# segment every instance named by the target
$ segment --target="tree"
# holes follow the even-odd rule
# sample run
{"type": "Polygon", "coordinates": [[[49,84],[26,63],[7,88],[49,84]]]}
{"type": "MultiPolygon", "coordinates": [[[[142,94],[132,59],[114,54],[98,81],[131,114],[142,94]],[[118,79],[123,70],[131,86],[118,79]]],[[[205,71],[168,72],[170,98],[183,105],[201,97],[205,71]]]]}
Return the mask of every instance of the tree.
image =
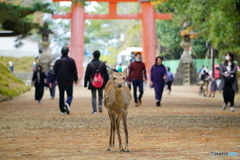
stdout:
{"type": "Polygon", "coordinates": [[[226,51],[232,51],[238,54],[240,53],[240,39],[238,38],[240,34],[240,4],[239,0],[201,0],[203,1],[195,0],[168,0],[168,2],[165,2],[157,6],[158,10],[165,12],[169,12],[169,8],[174,8],[174,15],[173,20],[176,25],[180,26],[184,26],[184,24],[189,24],[184,27],[192,27],[199,35],[203,37],[205,41],[209,42],[213,47],[223,53],[226,51]]]}
{"type": "Polygon", "coordinates": [[[30,35],[32,30],[35,29],[42,27],[37,23],[32,22],[33,18],[33,14],[38,11],[49,13],[51,13],[54,11],[49,7],[52,6],[48,3],[44,4],[39,2],[35,3],[32,7],[25,7],[4,2],[0,2],[0,28],[8,32],[2,32],[0,33],[0,37],[11,36],[18,36],[17,41],[16,47],[20,47],[22,45],[21,40],[22,39],[30,35]]]}

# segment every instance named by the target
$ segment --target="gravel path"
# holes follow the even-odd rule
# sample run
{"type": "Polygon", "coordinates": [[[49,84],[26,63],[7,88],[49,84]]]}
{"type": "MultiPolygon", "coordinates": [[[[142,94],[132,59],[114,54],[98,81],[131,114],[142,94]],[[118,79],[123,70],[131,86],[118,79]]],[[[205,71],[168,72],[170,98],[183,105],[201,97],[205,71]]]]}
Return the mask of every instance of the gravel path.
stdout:
{"type": "MultiPolygon", "coordinates": [[[[221,93],[217,93],[216,98],[205,98],[197,94],[198,86],[185,87],[183,86],[173,86],[173,91],[171,95],[164,92],[162,103],[162,107],[156,107],[155,104],[153,90],[146,88],[143,98],[143,105],[139,107],[135,107],[133,101],[130,107],[128,116],[129,144],[130,153],[123,153],[118,150],[118,141],[116,138],[116,145],[113,152],[107,152],[110,123],[106,109],[102,113],[91,115],[90,91],[81,87],[75,87],[74,92],[74,97],[70,115],[61,115],[58,108],[58,96],[52,101],[47,90],[45,92],[42,105],[33,100],[34,88],[23,95],[12,100],[0,103],[0,159],[51,159],[55,160],[81,159],[79,160],[96,159],[102,160],[109,159],[139,160],[152,159],[164,159],[168,160],[187,159],[191,160],[198,159],[240,159],[240,100],[236,101],[235,108],[235,112],[230,112],[229,107],[225,111],[221,110],[222,102],[223,102],[221,93]],[[238,153],[239,156],[210,156],[211,152],[234,154],[238,153]]],[[[121,134],[124,143],[124,134],[122,129],[121,134]]]]}

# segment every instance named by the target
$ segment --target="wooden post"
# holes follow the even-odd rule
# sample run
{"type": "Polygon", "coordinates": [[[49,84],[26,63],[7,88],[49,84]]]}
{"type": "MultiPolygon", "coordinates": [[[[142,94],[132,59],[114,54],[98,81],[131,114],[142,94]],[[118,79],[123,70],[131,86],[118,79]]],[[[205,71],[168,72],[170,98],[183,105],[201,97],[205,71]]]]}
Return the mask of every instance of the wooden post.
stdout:
{"type": "Polygon", "coordinates": [[[143,55],[143,62],[145,63],[148,75],[148,77],[150,76],[150,72],[151,66],[155,63],[156,53],[156,34],[155,19],[155,15],[154,6],[150,4],[152,3],[147,2],[143,2],[141,3],[142,13],[142,37],[143,55]]]}
{"type": "Polygon", "coordinates": [[[84,7],[82,6],[78,3],[74,4],[72,4],[72,10],[71,29],[71,54],[70,52],[71,57],[75,60],[78,72],[78,74],[79,78],[83,77],[83,67],[84,49],[84,20],[85,22],[84,13],[84,7]]]}

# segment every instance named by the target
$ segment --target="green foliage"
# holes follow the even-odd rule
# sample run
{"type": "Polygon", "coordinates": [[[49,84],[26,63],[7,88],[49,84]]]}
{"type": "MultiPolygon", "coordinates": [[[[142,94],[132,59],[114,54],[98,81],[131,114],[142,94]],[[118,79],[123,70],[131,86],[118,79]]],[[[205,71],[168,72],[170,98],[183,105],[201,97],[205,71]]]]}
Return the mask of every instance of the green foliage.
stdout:
{"type": "Polygon", "coordinates": [[[118,52],[115,47],[109,47],[107,48],[110,53],[110,55],[101,55],[100,60],[104,62],[105,61],[107,61],[107,64],[111,66],[116,65],[116,61],[118,52]]]}
{"type": "Polygon", "coordinates": [[[31,15],[37,11],[39,11],[47,13],[53,13],[53,10],[49,7],[52,6],[48,3],[44,4],[39,2],[35,3],[32,7],[25,7],[17,5],[9,4],[11,3],[0,2],[0,26],[3,30],[12,31],[11,33],[1,33],[0,36],[19,36],[17,40],[18,42],[15,47],[21,47],[22,44],[20,40],[30,35],[32,30],[38,28],[40,28],[39,24],[35,23],[32,22],[33,16],[31,15]]]}
{"type": "Polygon", "coordinates": [[[23,83],[23,82],[12,74],[10,72],[6,66],[1,63],[0,64],[0,69],[1,67],[0,74],[0,101],[14,97],[18,96],[24,92],[28,91],[31,88],[27,86],[23,83]]]}
{"type": "Polygon", "coordinates": [[[239,6],[240,4],[239,0],[200,0],[202,1],[196,0],[170,0],[156,7],[160,10],[166,8],[166,6],[174,7],[174,20],[173,18],[174,23],[180,27],[187,23],[193,27],[195,31],[199,33],[204,39],[204,40],[209,42],[218,50],[222,53],[226,51],[232,51],[240,55],[240,47],[239,49],[240,41],[239,37],[240,35],[240,10],[239,6]]]}
{"type": "Polygon", "coordinates": [[[5,65],[3,66],[7,66],[8,62],[11,61],[14,63],[14,72],[32,72],[32,66],[34,59],[34,57],[24,57],[20,58],[10,57],[0,57],[0,64],[5,65]]]}

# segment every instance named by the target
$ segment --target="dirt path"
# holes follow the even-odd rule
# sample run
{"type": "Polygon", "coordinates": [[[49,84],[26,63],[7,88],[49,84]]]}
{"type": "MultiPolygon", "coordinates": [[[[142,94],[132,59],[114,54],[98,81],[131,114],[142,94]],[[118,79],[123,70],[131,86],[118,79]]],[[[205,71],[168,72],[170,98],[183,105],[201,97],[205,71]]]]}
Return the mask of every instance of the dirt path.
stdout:
{"type": "MultiPolygon", "coordinates": [[[[228,107],[226,111],[221,111],[222,100],[222,96],[219,92],[215,98],[208,98],[202,97],[197,94],[198,86],[191,87],[173,86],[173,93],[169,96],[165,92],[163,96],[162,107],[156,107],[155,104],[153,90],[146,89],[143,99],[143,105],[135,108],[133,102],[130,108],[128,118],[129,140],[129,153],[123,153],[119,152],[117,138],[115,152],[107,152],[110,123],[105,107],[102,114],[91,115],[90,93],[87,89],[80,87],[75,87],[74,94],[74,98],[70,115],[61,115],[58,108],[58,95],[55,100],[51,100],[48,91],[46,89],[42,105],[37,104],[33,99],[34,89],[21,96],[10,101],[0,103],[0,159],[54,159],[58,160],[79,159],[85,160],[90,159],[97,159],[101,160],[110,159],[138,160],[153,159],[170,159],[174,160],[181,159],[187,159],[191,160],[198,159],[240,159],[240,101],[236,102],[235,112],[230,112],[228,107]],[[210,156],[210,152],[237,152],[239,156],[210,156]]],[[[122,131],[122,139],[124,142],[124,135],[122,131]]]]}

